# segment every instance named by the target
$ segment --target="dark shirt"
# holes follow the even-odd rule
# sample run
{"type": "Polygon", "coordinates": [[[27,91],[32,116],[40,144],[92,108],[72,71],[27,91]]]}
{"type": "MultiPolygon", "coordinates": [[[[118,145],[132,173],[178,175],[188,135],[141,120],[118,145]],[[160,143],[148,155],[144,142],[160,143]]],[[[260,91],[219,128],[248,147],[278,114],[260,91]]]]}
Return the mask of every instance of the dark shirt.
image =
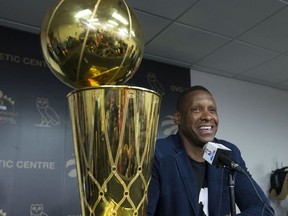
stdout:
{"type": "MultiPolygon", "coordinates": [[[[198,162],[190,158],[190,160],[195,178],[197,183],[196,188],[196,192],[197,190],[200,197],[201,195],[201,189],[206,190],[208,190],[207,180],[206,169],[206,162],[198,162]]],[[[199,200],[199,216],[207,216],[204,212],[204,205],[208,203],[208,197],[204,197],[206,201],[203,202],[199,200]]]]}

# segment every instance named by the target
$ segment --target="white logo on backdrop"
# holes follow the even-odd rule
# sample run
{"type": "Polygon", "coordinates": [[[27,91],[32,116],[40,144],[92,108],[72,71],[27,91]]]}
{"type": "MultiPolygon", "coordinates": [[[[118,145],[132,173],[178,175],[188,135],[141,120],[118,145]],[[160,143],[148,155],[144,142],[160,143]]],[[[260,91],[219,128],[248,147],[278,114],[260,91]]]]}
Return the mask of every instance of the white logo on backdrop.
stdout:
{"type": "Polygon", "coordinates": [[[24,169],[29,169],[54,170],[56,167],[56,163],[51,161],[47,162],[48,161],[27,161],[21,160],[17,161],[9,160],[0,160],[0,168],[13,169],[11,168],[24,169]]]}
{"type": "Polygon", "coordinates": [[[43,127],[47,127],[56,126],[60,125],[60,120],[58,114],[54,110],[49,104],[49,100],[46,98],[37,98],[36,103],[36,105],[37,109],[41,116],[41,120],[40,124],[36,124],[36,126],[43,127]]]}
{"type": "Polygon", "coordinates": [[[6,213],[2,211],[4,210],[2,209],[0,209],[0,216],[6,216],[6,213]]]}
{"type": "Polygon", "coordinates": [[[0,124],[3,123],[10,123],[15,124],[16,122],[14,118],[17,114],[16,112],[15,114],[14,107],[15,101],[8,97],[0,90],[0,124]]]}
{"type": "Polygon", "coordinates": [[[44,208],[43,204],[31,204],[30,209],[30,216],[49,216],[45,213],[44,212],[44,208]]]}
{"type": "Polygon", "coordinates": [[[70,159],[66,162],[66,167],[68,170],[68,176],[72,178],[75,178],[77,175],[75,163],[75,159],[74,157],[70,159]]]}
{"type": "Polygon", "coordinates": [[[175,124],[173,115],[167,115],[161,123],[161,127],[163,130],[163,134],[167,136],[171,134],[176,134],[176,133],[178,129],[178,125],[175,124]]]}

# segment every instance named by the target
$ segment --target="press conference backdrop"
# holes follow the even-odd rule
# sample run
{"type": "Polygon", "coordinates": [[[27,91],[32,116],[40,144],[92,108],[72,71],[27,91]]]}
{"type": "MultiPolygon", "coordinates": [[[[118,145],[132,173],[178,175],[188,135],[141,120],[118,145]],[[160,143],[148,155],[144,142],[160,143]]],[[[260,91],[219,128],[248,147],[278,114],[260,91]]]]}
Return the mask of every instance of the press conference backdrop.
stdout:
{"type": "MultiPolygon", "coordinates": [[[[42,57],[39,35],[32,34],[7,28],[0,27],[0,152],[0,216],[81,216],[73,149],[72,132],[66,95],[73,90],[56,78],[48,68],[42,57]]],[[[158,134],[159,138],[175,132],[177,128],[173,122],[172,115],[175,109],[176,97],[186,88],[190,85],[190,70],[143,59],[140,67],[132,79],[127,84],[148,88],[157,91],[162,97],[158,134]]]]}

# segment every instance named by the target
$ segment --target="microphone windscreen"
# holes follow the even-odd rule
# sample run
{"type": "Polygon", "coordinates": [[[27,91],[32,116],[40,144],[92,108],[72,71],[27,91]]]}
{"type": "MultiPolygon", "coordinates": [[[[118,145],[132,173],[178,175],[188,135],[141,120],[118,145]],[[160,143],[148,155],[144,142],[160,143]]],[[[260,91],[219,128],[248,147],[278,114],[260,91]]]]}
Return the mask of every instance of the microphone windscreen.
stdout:
{"type": "Polygon", "coordinates": [[[230,156],[231,150],[225,146],[221,144],[211,142],[207,142],[209,143],[205,144],[203,148],[204,150],[203,158],[209,163],[213,165],[222,165],[221,161],[219,160],[219,156],[222,155],[224,155],[228,157],[230,156]]]}

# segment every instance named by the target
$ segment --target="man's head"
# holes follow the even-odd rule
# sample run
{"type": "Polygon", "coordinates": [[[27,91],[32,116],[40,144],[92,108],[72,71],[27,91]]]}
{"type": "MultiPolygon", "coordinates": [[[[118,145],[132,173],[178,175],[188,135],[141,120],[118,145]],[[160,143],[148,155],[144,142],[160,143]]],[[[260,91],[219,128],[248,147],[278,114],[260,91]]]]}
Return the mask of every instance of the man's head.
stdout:
{"type": "Polygon", "coordinates": [[[202,148],[206,143],[213,140],[217,131],[218,127],[218,121],[217,107],[212,95],[209,90],[202,86],[192,86],[183,92],[178,99],[177,104],[176,111],[174,117],[175,122],[179,128],[179,132],[183,139],[187,140],[191,145],[197,146],[202,148]]]}

